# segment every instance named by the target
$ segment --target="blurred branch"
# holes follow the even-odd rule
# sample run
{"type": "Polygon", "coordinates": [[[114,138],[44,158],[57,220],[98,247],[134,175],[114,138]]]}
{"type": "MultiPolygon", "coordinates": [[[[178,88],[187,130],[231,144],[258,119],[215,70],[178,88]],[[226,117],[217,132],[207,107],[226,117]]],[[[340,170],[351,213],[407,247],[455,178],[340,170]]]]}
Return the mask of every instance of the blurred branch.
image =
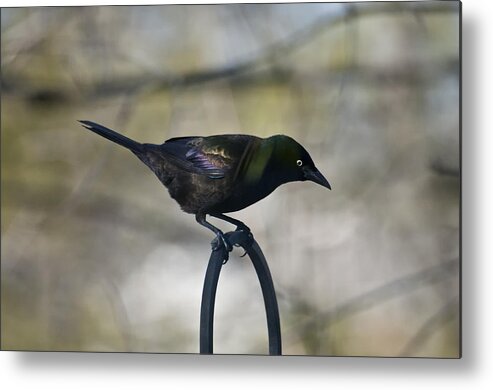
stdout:
{"type": "Polygon", "coordinates": [[[377,305],[415,291],[421,287],[437,283],[450,277],[458,275],[459,269],[459,259],[455,258],[404,277],[399,278],[379,287],[359,295],[347,301],[324,313],[316,312],[315,307],[311,310],[318,315],[312,316],[304,321],[301,333],[305,334],[305,329],[309,330],[313,328],[315,322],[319,323],[322,322],[329,326],[350,316],[371,308],[377,305]]]}
{"type": "MultiPolygon", "coordinates": [[[[280,57],[284,56],[310,41],[313,37],[328,29],[333,28],[343,23],[348,23],[354,19],[367,16],[403,12],[411,12],[415,15],[423,13],[440,13],[457,11],[456,3],[440,2],[427,4],[421,3],[419,5],[413,4],[382,2],[384,3],[372,3],[368,6],[363,8],[349,4],[340,11],[323,15],[311,24],[292,33],[288,37],[265,48],[255,57],[223,67],[180,75],[163,75],[155,89],[160,89],[178,85],[186,86],[220,79],[238,76],[263,64],[268,67],[272,67],[280,57]]],[[[96,90],[114,90],[118,83],[110,82],[106,84],[102,83],[96,90]]],[[[127,88],[135,88],[142,84],[146,84],[157,81],[153,78],[152,80],[138,82],[136,79],[133,83],[127,84],[127,88]]]]}
{"type": "Polygon", "coordinates": [[[108,296],[108,302],[111,309],[115,324],[122,338],[122,351],[131,352],[136,350],[135,345],[135,340],[133,340],[133,332],[132,327],[121,291],[118,284],[115,281],[112,274],[109,270],[105,270],[102,280],[102,286],[105,292],[108,296]]]}
{"type": "Polygon", "coordinates": [[[435,172],[440,175],[446,176],[459,177],[460,173],[460,167],[453,167],[448,164],[445,162],[438,159],[437,159],[431,163],[430,168],[435,172]]]}
{"type": "MultiPolygon", "coordinates": [[[[254,57],[222,67],[181,74],[153,75],[142,75],[132,78],[127,77],[123,79],[101,80],[88,87],[84,94],[88,98],[92,98],[136,92],[143,88],[150,90],[159,90],[179,86],[183,87],[228,78],[233,78],[254,71],[272,72],[280,58],[299,48],[308,42],[315,36],[322,32],[358,18],[382,14],[389,14],[411,12],[414,16],[423,14],[457,12],[457,2],[407,3],[401,3],[383,2],[381,3],[373,3],[356,8],[351,3],[339,11],[323,15],[310,24],[292,33],[285,38],[264,48],[254,57]]],[[[19,91],[26,86],[22,80],[5,79],[2,73],[2,85],[5,92],[19,91]]],[[[29,96],[45,96],[41,91],[24,91],[29,96]]],[[[60,95],[64,96],[69,94],[59,91],[60,95]]]]}
{"type": "Polygon", "coordinates": [[[438,330],[456,317],[458,312],[459,298],[455,297],[448,302],[429,318],[425,322],[418,330],[414,336],[407,343],[400,354],[402,356],[410,356],[415,355],[417,350],[438,330]]]}
{"type": "MultiPolygon", "coordinates": [[[[7,27],[2,33],[2,41],[7,34],[18,35],[14,50],[8,51],[5,47],[4,41],[3,43],[1,63],[2,69],[17,61],[21,62],[20,67],[30,65],[29,59],[25,58],[21,61],[18,59],[24,54],[42,50],[44,45],[49,41],[57,37],[63,29],[77,18],[79,14],[72,12],[66,12],[57,15],[56,21],[50,24],[43,22],[42,18],[43,14],[33,13],[22,18],[17,22],[7,27]],[[33,31],[32,26],[38,26],[39,31],[33,31]],[[22,34],[23,31],[28,31],[28,34],[22,34]]],[[[2,87],[4,80],[2,75],[2,87]]]]}
{"type": "Polygon", "coordinates": [[[189,73],[183,75],[163,76],[157,88],[167,88],[171,85],[185,85],[196,84],[219,79],[237,76],[262,65],[273,66],[280,57],[284,56],[307,43],[315,36],[326,30],[337,26],[343,23],[348,23],[357,18],[374,15],[402,12],[412,12],[415,16],[424,13],[437,13],[458,11],[455,3],[441,2],[426,4],[386,3],[381,3],[372,3],[368,6],[356,8],[353,4],[348,4],[341,12],[325,14],[306,27],[292,33],[282,40],[267,46],[255,57],[225,67],[189,73]]]}

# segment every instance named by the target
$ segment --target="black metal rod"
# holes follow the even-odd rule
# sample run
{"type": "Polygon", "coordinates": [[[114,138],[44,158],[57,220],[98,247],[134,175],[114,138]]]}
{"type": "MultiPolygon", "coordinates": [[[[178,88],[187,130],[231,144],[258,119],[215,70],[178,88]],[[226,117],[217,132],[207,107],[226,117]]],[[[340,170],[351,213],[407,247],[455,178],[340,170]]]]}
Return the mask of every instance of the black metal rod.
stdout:
{"type": "Polygon", "coordinates": [[[269,344],[269,355],[282,355],[282,347],[280,325],[280,321],[278,305],[275,291],[270,271],[265,258],[257,242],[254,240],[252,244],[249,248],[245,248],[255,268],[262,290],[267,320],[269,344]]]}
{"type": "Polygon", "coordinates": [[[215,300],[218,281],[222,265],[223,265],[223,260],[228,253],[224,247],[215,251],[213,250],[210,257],[204,282],[201,307],[200,326],[200,354],[213,354],[213,330],[214,316],[215,300]]]}
{"type": "MultiPolygon", "coordinates": [[[[253,264],[259,280],[263,295],[266,312],[268,330],[269,346],[269,355],[282,355],[282,346],[280,326],[279,310],[272,278],[265,258],[258,244],[253,238],[252,234],[241,231],[236,231],[225,234],[232,245],[241,246],[249,256],[253,264]]],[[[200,354],[213,354],[213,332],[215,300],[219,276],[223,262],[228,256],[228,252],[224,247],[217,250],[212,251],[205,277],[202,298],[200,324],[200,354]]]]}

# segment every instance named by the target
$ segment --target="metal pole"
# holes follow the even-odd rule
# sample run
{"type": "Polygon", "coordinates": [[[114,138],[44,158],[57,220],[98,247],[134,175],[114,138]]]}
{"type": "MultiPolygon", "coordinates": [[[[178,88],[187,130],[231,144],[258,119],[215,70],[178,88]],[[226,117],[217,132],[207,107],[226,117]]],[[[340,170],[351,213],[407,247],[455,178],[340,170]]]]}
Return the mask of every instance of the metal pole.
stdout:
{"type": "Polygon", "coordinates": [[[214,314],[215,300],[218,281],[222,265],[223,265],[223,260],[227,254],[226,249],[223,247],[218,250],[212,252],[209,261],[204,282],[201,307],[200,324],[200,354],[213,354],[213,332],[214,314]]]}
{"type": "Polygon", "coordinates": [[[269,355],[282,355],[282,347],[280,327],[280,321],[278,305],[275,291],[270,271],[265,258],[257,242],[254,239],[252,244],[249,248],[245,248],[254,266],[260,283],[263,295],[267,320],[269,343],[269,355]]]}

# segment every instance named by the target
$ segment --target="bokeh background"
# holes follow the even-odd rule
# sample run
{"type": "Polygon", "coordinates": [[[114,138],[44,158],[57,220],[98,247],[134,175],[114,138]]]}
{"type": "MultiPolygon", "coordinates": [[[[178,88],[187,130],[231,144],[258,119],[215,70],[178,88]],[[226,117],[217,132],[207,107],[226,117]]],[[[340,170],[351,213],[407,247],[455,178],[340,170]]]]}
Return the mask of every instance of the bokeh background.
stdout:
{"type": "MultiPolygon", "coordinates": [[[[189,215],[182,213],[153,174],[129,152],[82,128],[75,120],[87,119],[102,123],[140,141],[158,143],[175,136],[243,133],[261,136],[283,133],[294,137],[306,147],[334,189],[330,192],[312,183],[290,183],[260,202],[232,215],[250,225],[268,260],[279,299],[284,353],[298,355],[458,357],[460,350],[459,271],[460,187],[459,123],[460,119],[459,3],[455,2],[357,3],[176,6],[14,8],[1,11],[1,349],[34,350],[128,351],[198,353],[200,294],[213,236],[189,215]]],[[[216,304],[215,353],[267,354],[266,316],[259,286],[251,263],[237,249],[221,273],[216,304]]]]}

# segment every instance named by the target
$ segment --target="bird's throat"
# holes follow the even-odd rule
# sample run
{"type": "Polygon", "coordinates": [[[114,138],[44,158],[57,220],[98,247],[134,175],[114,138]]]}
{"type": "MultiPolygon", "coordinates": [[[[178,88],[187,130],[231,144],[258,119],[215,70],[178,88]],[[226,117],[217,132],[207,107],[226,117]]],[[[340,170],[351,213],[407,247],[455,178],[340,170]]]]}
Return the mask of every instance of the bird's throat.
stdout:
{"type": "Polygon", "coordinates": [[[272,144],[268,143],[264,140],[259,146],[251,151],[251,155],[246,162],[244,178],[245,182],[249,185],[255,185],[262,181],[262,178],[266,177],[266,172],[274,149],[272,144]]]}

